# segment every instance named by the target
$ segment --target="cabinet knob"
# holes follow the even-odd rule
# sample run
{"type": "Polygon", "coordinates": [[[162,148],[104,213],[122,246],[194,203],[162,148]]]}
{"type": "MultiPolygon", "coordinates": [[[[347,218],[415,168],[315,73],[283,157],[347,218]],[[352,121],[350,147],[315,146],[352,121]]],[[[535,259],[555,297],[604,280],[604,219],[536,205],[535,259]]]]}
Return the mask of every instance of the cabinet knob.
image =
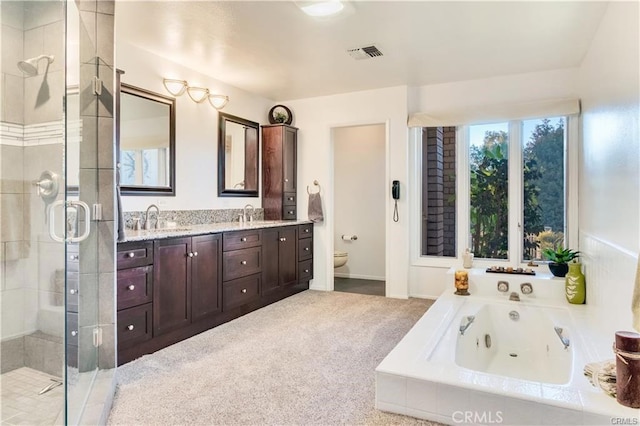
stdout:
{"type": "Polygon", "coordinates": [[[127,287],[127,288],[132,291],[135,289],[135,285],[132,284],[127,287]]]}
{"type": "Polygon", "coordinates": [[[285,182],[289,182],[289,179],[287,178],[285,178],[285,182]]]}
{"type": "Polygon", "coordinates": [[[131,252],[130,251],[127,255],[127,257],[131,258],[135,257],[135,253],[131,252]]]}
{"type": "Polygon", "coordinates": [[[75,289],[71,289],[69,290],[70,294],[71,294],[73,295],[77,293],[77,290],[75,289]]]}
{"type": "Polygon", "coordinates": [[[295,199],[292,197],[288,197],[289,202],[290,201],[293,201],[295,199]]]}
{"type": "Polygon", "coordinates": [[[191,252],[190,252],[186,255],[191,258],[195,255],[191,252]]]}
{"type": "Polygon", "coordinates": [[[293,211],[288,211],[288,214],[292,214],[295,212],[293,211]]]}
{"type": "Polygon", "coordinates": [[[242,289],[241,291],[242,293],[246,293],[247,291],[247,289],[242,289]]]}
{"type": "Polygon", "coordinates": [[[282,242],[285,242],[286,240],[286,238],[285,237],[281,237],[279,240],[282,242]]]}
{"type": "Polygon", "coordinates": [[[245,237],[243,237],[239,240],[242,242],[246,242],[247,240],[247,238],[245,237]]]}
{"type": "Polygon", "coordinates": [[[242,265],[246,265],[248,263],[246,262],[248,261],[244,260],[240,262],[242,265]]]}
{"type": "Polygon", "coordinates": [[[134,330],[134,325],[129,325],[128,324],[127,329],[130,331],[134,330]]]}
{"type": "Polygon", "coordinates": [[[304,271],[305,273],[309,273],[309,269],[305,269],[304,271]]]}
{"type": "Polygon", "coordinates": [[[309,233],[310,232],[308,228],[305,228],[304,231],[305,233],[309,233]]]}
{"type": "Polygon", "coordinates": [[[73,337],[77,336],[78,332],[77,330],[73,330],[72,329],[71,334],[73,337]]]}
{"type": "Polygon", "coordinates": [[[197,252],[193,252],[193,256],[198,256],[198,252],[196,251],[197,252]]]}
{"type": "Polygon", "coordinates": [[[79,258],[79,256],[77,255],[70,255],[69,258],[71,260],[78,260],[79,258]]]}
{"type": "Polygon", "coordinates": [[[304,249],[305,251],[309,251],[311,249],[309,247],[305,247],[304,249]]]}

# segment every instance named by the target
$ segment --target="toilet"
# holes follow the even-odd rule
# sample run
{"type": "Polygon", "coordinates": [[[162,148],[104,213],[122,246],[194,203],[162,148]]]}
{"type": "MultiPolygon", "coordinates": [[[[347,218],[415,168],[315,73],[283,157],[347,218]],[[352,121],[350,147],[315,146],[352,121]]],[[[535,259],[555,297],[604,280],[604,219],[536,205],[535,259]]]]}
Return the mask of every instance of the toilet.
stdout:
{"type": "Polygon", "coordinates": [[[339,251],[335,251],[334,254],[334,268],[337,268],[343,266],[347,263],[348,258],[348,254],[347,252],[339,251]]]}

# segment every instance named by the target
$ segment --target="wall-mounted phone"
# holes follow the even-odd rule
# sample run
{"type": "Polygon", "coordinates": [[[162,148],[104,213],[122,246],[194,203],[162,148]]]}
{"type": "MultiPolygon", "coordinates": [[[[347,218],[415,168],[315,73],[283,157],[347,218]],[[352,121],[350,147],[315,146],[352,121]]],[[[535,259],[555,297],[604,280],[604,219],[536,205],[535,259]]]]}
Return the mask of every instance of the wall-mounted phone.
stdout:
{"type": "Polygon", "coordinates": [[[394,180],[392,183],[392,196],[394,200],[398,200],[400,197],[400,183],[398,180],[394,180]]]}
{"type": "Polygon", "coordinates": [[[394,222],[398,222],[399,221],[398,208],[397,201],[400,197],[400,183],[398,180],[394,180],[393,182],[392,180],[392,196],[395,201],[395,203],[393,217],[394,222]]]}

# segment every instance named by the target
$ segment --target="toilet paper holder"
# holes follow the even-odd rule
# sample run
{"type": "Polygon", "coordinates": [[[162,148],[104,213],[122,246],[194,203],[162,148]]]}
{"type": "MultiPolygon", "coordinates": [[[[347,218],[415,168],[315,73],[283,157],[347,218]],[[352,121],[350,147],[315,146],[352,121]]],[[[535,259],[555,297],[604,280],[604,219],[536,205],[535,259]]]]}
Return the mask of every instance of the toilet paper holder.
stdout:
{"type": "Polygon", "coordinates": [[[355,235],[342,235],[342,240],[349,241],[353,241],[357,240],[358,237],[355,235]]]}

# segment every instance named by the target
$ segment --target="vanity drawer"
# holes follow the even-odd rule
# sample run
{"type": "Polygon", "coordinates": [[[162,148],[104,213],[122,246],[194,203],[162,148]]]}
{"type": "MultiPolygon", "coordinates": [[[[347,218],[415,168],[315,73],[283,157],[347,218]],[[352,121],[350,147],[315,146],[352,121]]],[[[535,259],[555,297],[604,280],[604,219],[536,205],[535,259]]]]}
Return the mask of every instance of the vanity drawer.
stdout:
{"type": "Polygon", "coordinates": [[[300,239],[298,243],[298,260],[305,260],[313,258],[313,239],[309,238],[304,239],[300,239]]]}
{"type": "Polygon", "coordinates": [[[153,263],[153,241],[145,241],[141,242],[134,242],[118,244],[116,257],[117,269],[124,269],[134,267],[149,265],[153,263]]]}
{"type": "Polygon", "coordinates": [[[296,206],[296,193],[292,192],[288,192],[283,194],[283,205],[286,206],[296,206]]]}
{"type": "Polygon", "coordinates": [[[254,274],[261,272],[261,247],[253,247],[245,249],[232,251],[223,253],[223,281],[226,281],[254,274]]]}
{"type": "Polygon", "coordinates": [[[298,225],[298,235],[300,239],[310,238],[313,237],[313,224],[301,224],[303,225],[298,225]]]}
{"type": "Polygon", "coordinates": [[[130,347],[140,343],[151,339],[152,335],[152,303],[146,304],[127,309],[122,310],[117,313],[117,329],[118,347],[123,348],[130,347]]]}
{"type": "Polygon", "coordinates": [[[294,220],[297,218],[296,211],[296,206],[284,206],[283,209],[283,219],[286,220],[294,220]]]}
{"type": "Polygon", "coordinates": [[[313,278],[313,260],[307,260],[305,261],[299,262],[298,267],[298,277],[299,282],[303,282],[308,281],[313,278]]]}
{"type": "Polygon", "coordinates": [[[256,300],[259,298],[259,293],[261,278],[260,274],[250,276],[241,278],[223,283],[223,310],[229,310],[256,300]]]}
{"type": "Polygon", "coordinates": [[[223,233],[223,251],[228,251],[242,249],[252,247],[261,246],[262,242],[261,230],[257,230],[237,231],[223,233]]]}
{"type": "Polygon", "coordinates": [[[119,270],[117,274],[117,309],[119,310],[151,302],[153,293],[153,265],[122,270],[119,270]]]}

